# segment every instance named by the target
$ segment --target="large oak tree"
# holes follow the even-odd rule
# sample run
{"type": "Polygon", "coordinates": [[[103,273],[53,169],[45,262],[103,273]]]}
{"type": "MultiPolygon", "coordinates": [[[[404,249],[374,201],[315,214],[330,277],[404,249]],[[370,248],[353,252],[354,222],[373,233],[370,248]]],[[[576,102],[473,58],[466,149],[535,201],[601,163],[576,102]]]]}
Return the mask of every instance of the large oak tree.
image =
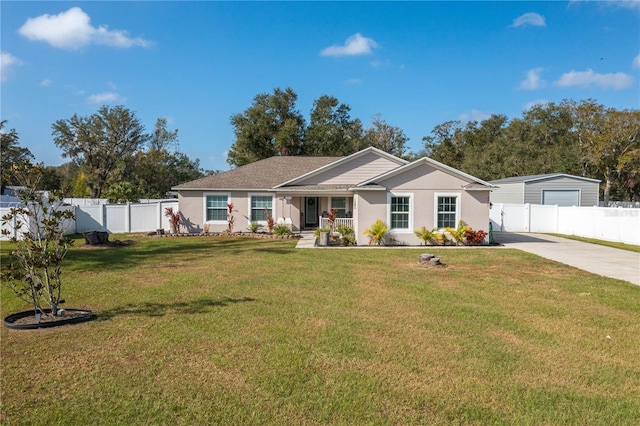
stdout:
{"type": "Polygon", "coordinates": [[[97,113],[84,117],[75,114],[69,119],[55,121],[52,127],[55,144],[63,151],[63,157],[68,157],[75,163],[82,166],[87,176],[87,181],[91,188],[91,196],[99,198],[109,178],[123,158],[130,157],[146,143],[150,136],[144,133],[144,127],[133,112],[123,106],[102,106],[97,113]]]}

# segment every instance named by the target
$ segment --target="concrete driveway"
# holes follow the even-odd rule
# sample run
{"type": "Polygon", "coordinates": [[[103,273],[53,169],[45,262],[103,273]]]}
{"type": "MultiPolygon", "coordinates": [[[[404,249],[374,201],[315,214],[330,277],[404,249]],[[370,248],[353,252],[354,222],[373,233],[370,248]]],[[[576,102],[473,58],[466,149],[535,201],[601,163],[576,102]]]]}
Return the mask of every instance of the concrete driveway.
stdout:
{"type": "Polygon", "coordinates": [[[575,267],[598,275],[627,281],[640,286],[640,253],[593,244],[542,234],[526,233],[517,233],[495,232],[494,240],[508,248],[514,248],[575,267]]]}

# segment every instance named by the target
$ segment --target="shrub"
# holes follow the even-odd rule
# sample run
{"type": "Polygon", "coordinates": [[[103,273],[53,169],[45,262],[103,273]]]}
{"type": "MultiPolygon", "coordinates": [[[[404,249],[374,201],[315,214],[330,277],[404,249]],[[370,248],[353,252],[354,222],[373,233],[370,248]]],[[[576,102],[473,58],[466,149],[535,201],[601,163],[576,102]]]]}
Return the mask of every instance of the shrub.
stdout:
{"type": "Polygon", "coordinates": [[[456,245],[462,244],[465,237],[467,231],[472,229],[467,225],[461,220],[460,220],[456,229],[449,227],[445,228],[445,236],[452,242],[456,245]]]}
{"type": "Polygon", "coordinates": [[[337,213],[337,209],[336,208],[332,208],[328,216],[328,226],[329,228],[333,233],[335,221],[337,213]]]}
{"type": "Polygon", "coordinates": [[[330,231],[331,230],[327,227],[319,227],[314,230],[314,236],[317,238],[319,238],[321,233],[329,233],[330,231]]]}
{"type": "Polygon", "coordinates": [[[178,211],[174,211],[172,207],[169,207],[165,209],[165,217],[168,217],[169,219],[171,230],[177,233],[179,232],[179,228],[181,220],[180,212],[178,211]]]}
{"type": "Polygon", "coordinates": [[[251,222],[250,226],[250,230],[252,233],[256,233],[258,231],[259,227],[259,226],[258,222],[254,221],[255,222],[251,222]]]}
{"type": "Polygon", "coordinates": [[[273,227],[273,234],[276,235],[280,236],[289,235],[292,233],[288,225],[284,224],[278,224],[273,227]]]}
{"type": "Polygon", "coordinates": [[[272,234],[274,228],[275,222],[273,218],[270,213],[268,208],[265,208],[266,217],[267,227],[270,234],[272,234]]]}
{"type": "Polygon", "coordinates": [[[354,228],[346,225],[342,225],[337,228],[337,231],[340,235],[341,244],[344,246],[356,245],[356,240],[354,228]]]}
{"type": "Polygon", "coordinates": [[[416,230],[414,230],[414,234],[421,240],[424,245],[428,243],[433,244],[443,244],[443,234],[439,233],[437,227],[429,230],[424,226],[416,230]]]}
{"type": "Polygon", "coordinates": [[[369,236],[369,245],[384,245],[384,240],[388,232],[388,225],[384,223],[381,219],[379,219],[368,228],[364,230],[364,234],[369,236]]]}
{"type": "Polygon", "coordinates": [[[227,214],[227,222],[228,226],[226,231],[229,235],[233,232],[233,228],[235,220],[234,216],[233,215],[234,204],[232,203],[228,203],[227,206],[228,209],[227,214]]]}
{"type": "Polygon", "coordinates": [[[465,236],[465,243],[469,245],[479,245],[483,243],[487,234],[485,231],[481,230],[475,231],[471,229],[470,229],[466,231],[465,236]]]}

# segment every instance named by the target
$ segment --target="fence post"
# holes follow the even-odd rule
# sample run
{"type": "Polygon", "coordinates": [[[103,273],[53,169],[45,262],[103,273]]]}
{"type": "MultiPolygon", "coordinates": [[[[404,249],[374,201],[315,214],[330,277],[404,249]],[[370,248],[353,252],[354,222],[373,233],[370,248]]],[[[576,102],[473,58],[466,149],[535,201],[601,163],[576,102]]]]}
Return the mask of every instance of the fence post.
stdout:
{"type": "Polygon", "coordinates": [[[108,232],[107,225],[107,205],[105,204],[101,204],[101,212],[102,210],[101,219],[101,224],[102,228],[108,232]]]}
{"type": "Polygon", "coordinates": [[[525,220],[526,218],[525,225],[525,232],[530,232],[531,222],[531,212],[530,205],[529,203],[525,203],[525,220]]]}
{"type": "Polygon", "coordinates": [[[125,228],[127,233],[131,233],[131,205],[129,201],[128,202],[127,200],[124,214],[125,228]]]}

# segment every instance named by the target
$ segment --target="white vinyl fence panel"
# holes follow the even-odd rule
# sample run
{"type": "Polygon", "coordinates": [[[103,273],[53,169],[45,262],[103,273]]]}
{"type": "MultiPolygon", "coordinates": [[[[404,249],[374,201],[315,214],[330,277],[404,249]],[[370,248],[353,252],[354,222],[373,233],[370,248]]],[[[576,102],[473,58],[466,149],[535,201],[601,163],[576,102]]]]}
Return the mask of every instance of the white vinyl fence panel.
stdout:
{"type": "Polygon", "coordinates": [[[490,218],[494,230],[508,232],[529,232],[554,233],[592,238],[608,241],[640,245],[640,209],[634,208],[586,207],[566,207],[523,204],[506,204],[494,203],[490,211],[490,218]]]}
{"type": "MultiPolygon", "coordinates": [[[[77,206],[68,206],[75,211],[76,221],[65,221],[64,225],[66,234],[81,233],[92,231],[106,231],[110,233],[151,232],[160,229],[169,230],[169,220],[164,215],[165,208],[171,207],[178,210],[178,200],[171,200],[140,204],[89,204],[77,206]]],[[[12,224],[6,224],[1,227],[10,231],[9,237],[0,236],[2,240],[9,240],[15,233],[12,224]]],[[[8,207],[0,209],[0,217],[10,212],[8,207]]]]}

